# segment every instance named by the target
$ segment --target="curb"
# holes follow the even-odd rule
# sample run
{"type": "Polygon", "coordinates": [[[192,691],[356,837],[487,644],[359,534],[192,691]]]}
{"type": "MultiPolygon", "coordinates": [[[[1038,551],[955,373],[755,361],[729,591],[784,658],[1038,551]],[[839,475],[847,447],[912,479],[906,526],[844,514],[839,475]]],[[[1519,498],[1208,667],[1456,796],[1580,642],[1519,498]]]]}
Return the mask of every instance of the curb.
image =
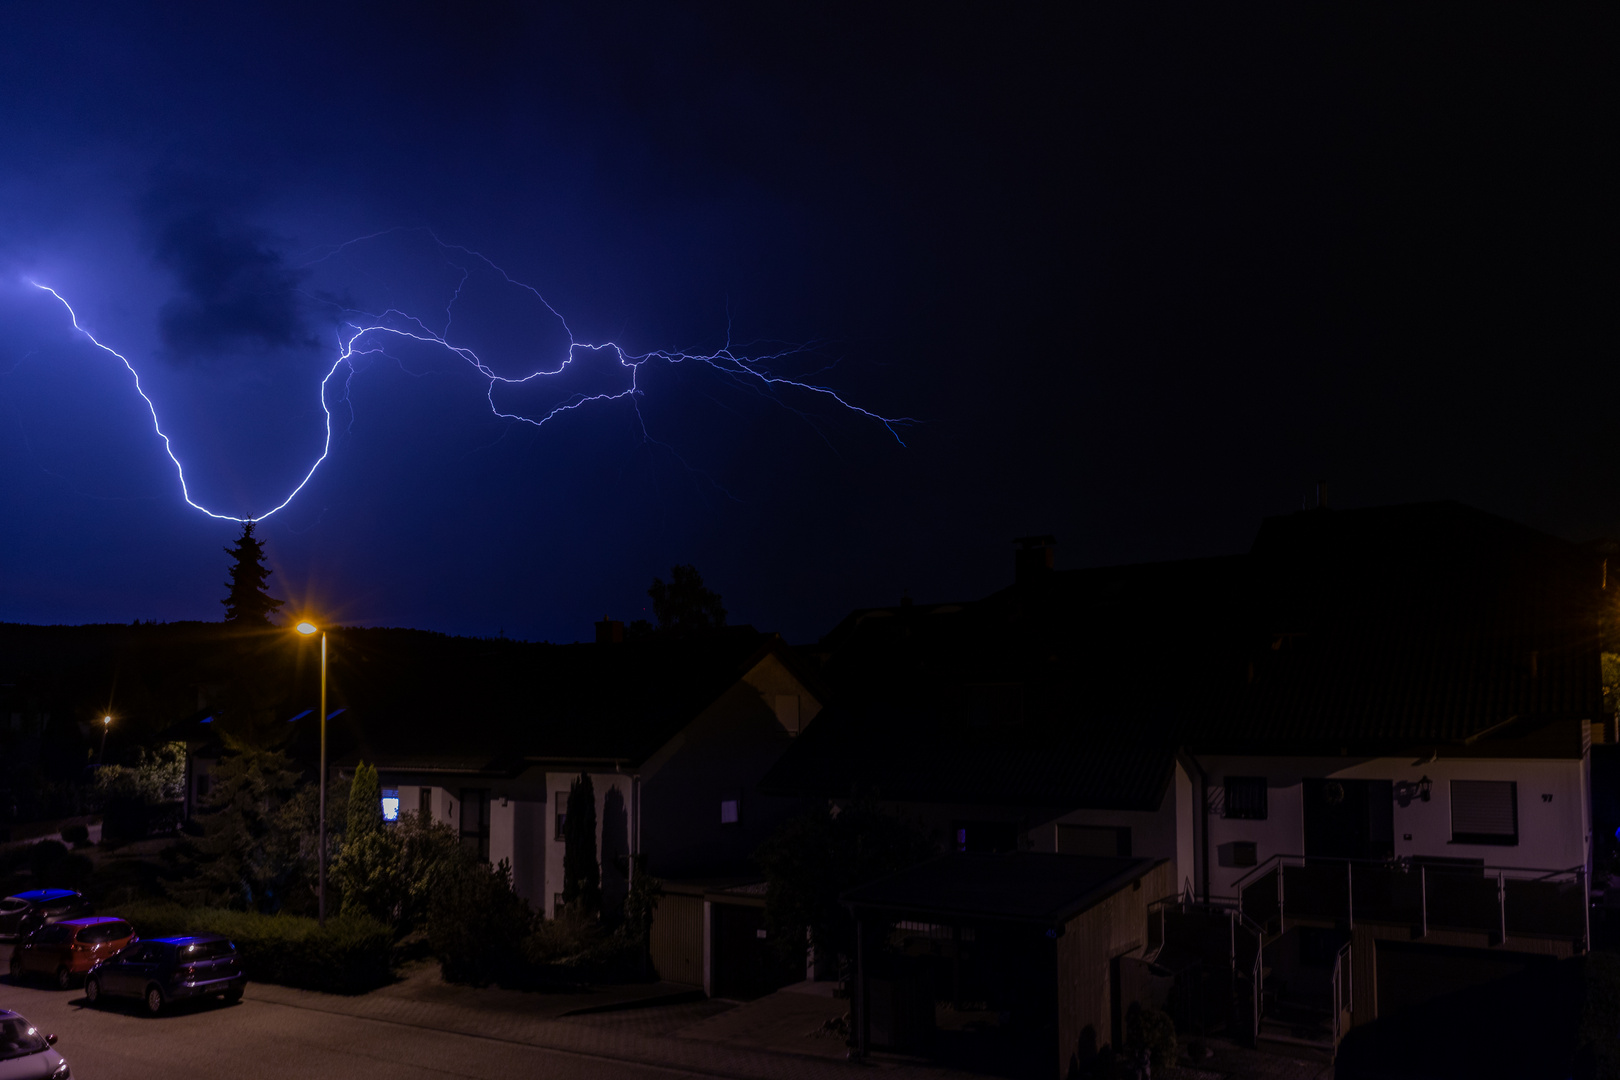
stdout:
{"type": "Polygon", "coordinates": [[[621,1011],[705,1000],[706,996],[700,988],[684,991],[678,991],[655,996],[579,1007],[556,1014],[557,1018],[621,1011]]]}

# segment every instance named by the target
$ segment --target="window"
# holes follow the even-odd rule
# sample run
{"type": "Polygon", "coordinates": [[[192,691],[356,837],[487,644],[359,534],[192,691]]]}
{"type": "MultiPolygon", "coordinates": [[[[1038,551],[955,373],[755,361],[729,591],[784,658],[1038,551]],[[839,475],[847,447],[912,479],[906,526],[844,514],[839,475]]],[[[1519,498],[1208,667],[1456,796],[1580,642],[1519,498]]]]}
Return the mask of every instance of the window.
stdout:
{"type": "Polygon", "coordinates": [[[1257,865],[1257,843],[1252,841],[1238,841],[1232,843],[1232,865],[1236,867],[1253,867],[1257,865]]]}
{"type": "Polygon", "coordinates": [[[210,775],[205,772],[199,772],[196,777],[195,784],[197,798],[202,798],[208,795],[210,788],[210,775]]]}
{"type": "Polygon", "coordinates": [[[400,810],[400,801],[398,789],[383,789],[381,795],[381,801],[382,817],[385,822],[398,822],[400,810]]]}
{"type": "Polygon", "coordinates": [[[479,858],[487,861],[489,856],[490,820],[490,794],[488,789],[461,789],[460,838],[469,852],[475,852],[479,858]]]}
{"type": "Polygon", "coordinates": [[[1462,843],[1500,845],[1514,845],[1518,844],[1516,782],[1453,780],[1451,784],[1452,843],[1462,843]]]}
{"type": "Polygon", "coordinates": [[[1057,851],[1061,854],[1073,854],[1097,856],[1129,856],[1131,852],[1130,827],[1107,827],[1059,824],[1057,828],[1057,851]]]}
{"type": "Polygon", "coordinates": [[[564,840],[566,835],[567,807],[569,792],[565,791],[557,791],[555,795],[555,818],[554,839],[558,841],[564,840]]]}
{"type": "Polygon", "coordinates": [[[78,932],[77,940],[84,944],[99,944],[117,940],[130,936],[133,932],[130,924],[120,921],[99,923],[84,927],[78,932]]]}
{"type": "Polygon", "coordinates": [[[968,821],[955,823],[956,848],[959,852],[974,853],[1002,853],[1018,850],[1018,831],[1016,823],[1004,822],[978,822],[968,821]]]}
{"type": "Polygon", "coordinates": [[[740,823],[740,794],[734,793],[723,797],[720,803],[720,821],[722,825],[735,825],[740,823]]]}
{"type": "Polygon", "coordinates": [[[1265,777],[1244,777],[1228,776],[1225,781],[1224,817],[1229,819],[1262,820],[1267,819],[1267,790],[1265,777]]]}
{"type": "Polygon", "coordinates": [[[432,818],[432,788],[424,786],[419,789],[418,800],[418,815],[425,822],[432,818]]]}

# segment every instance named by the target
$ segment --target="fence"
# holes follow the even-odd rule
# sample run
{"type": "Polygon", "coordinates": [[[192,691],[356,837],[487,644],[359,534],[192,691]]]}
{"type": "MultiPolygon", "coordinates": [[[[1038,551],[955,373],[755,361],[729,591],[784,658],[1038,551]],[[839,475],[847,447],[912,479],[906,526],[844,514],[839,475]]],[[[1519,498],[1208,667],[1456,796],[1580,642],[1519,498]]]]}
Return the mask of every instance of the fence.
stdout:
{"type": "Polygon", "coordinates": [[[1487,932],[1500,941],[1519,933],[1576,939],[1584,949],[1589,939],[1587,880],[1583,867],[1555,871],[1408,860],[1380,862],[1281,855],[1274,857],[1238,882],[1237,910],[1272,934],[1282,931],[1286,919],[1325,919],[1355,927],[1356,921],[1409,924],[1424,934],[1433,929],[1487,932]]]}

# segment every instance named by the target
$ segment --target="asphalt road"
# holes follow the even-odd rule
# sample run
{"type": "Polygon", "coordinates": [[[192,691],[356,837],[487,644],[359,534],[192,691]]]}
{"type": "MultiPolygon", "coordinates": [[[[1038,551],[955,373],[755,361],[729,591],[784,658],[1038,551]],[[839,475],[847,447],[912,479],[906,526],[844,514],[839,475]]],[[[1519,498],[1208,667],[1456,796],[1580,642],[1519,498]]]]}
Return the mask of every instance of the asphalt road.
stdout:
{"type": "MultiPolygon", "coordinates": [[[[646,1080],[695,1075],[681,1070],[627,1063],[606,1058],[298,1008],[255,999],[251,985],[246,1000],[231,1006],[209,1002],[153,1018],[141,1014],[138,1001],[94,1009],[86,1007],[81,990],[61,992],[34,984],[17,985],[0,977],[0,1006],[19,1012],[42,1030],[58,1035],[57,1049],[69,1060],[76,1080],[173,1080],[178,1077],[234,1080],[341,1075],[346,1080],[425,1080],[444,1077],[511,1078],[646,1080]]],[[[0,946],[0,972],[9,962],[10,946],[0,946]]]]}

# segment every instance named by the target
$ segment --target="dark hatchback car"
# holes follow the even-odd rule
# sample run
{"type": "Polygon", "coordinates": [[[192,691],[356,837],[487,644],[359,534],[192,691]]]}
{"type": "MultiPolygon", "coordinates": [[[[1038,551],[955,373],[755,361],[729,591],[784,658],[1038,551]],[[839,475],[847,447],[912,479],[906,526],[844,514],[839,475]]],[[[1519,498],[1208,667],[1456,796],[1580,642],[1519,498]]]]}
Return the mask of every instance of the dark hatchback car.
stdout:
{"type": "Polygon", "coordinates": [[[57,889],[45,889],[20,893],[0,900],[0,942],[18,940],[43,925],[86,916],[93,914],[92,906],[79,892],[57,889]]]}
{"type": "Polygon", "coordinates": [[[140,998],[149,1013],[158,1014],[169,1004],[192,998],[214,995],[232,1003],[241,999],[247,982],[233,943],[218,934],[140,940],[92,969],[85,984],[85,1000],[95,1006],[108,996],[140,998]]]}

